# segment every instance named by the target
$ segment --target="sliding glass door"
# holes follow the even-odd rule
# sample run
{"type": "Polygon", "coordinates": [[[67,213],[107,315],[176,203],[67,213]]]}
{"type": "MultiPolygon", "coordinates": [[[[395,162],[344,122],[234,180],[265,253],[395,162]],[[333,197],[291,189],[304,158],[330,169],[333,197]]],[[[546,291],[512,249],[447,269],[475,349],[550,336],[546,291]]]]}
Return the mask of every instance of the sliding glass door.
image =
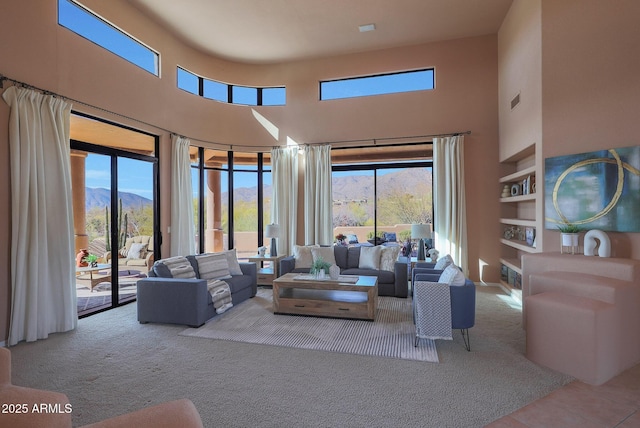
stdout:
{"type": "Polygon", "coordinates": [[[135,300],[138,279],[146,276],[155,258],[160,257],[156,229],[158,223],[157,196],[157,138],[128,129],[90,120],[83,117],[72,116],[71,135],[102,144],[71,139],[71,161],[76,259],[76,282],[78,313],[81,317],[135,300]]]}

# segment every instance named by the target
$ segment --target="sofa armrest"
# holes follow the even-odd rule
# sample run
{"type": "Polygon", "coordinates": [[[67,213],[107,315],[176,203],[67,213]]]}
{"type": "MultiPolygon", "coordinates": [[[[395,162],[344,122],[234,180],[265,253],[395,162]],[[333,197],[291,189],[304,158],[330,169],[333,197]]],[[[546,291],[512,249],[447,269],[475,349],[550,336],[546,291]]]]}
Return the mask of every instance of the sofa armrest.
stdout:
{"type": "Polygon", "coordinates": [[[408,264],[403,261],[398,261],[394,263],[395,285],[395,297],[407,298],[408,294],[408,264]]]}
{"type": "Polygon", "coordinates": [[[202,428],[203,424],[200,416],[194,404],[189,399],[181,399],[152,406],[85,426],[83,428],[123,428],[134,427],[143,428],[147,427],[160,428],[180,427],[189,428],[202,428]]]}
{"type": "Polygon", "coordinates": [[[148,272],[150,270],[151,270],[154,263],[154,254],[152,251],[148,251],[146,256],[145,259],[148,272]]]}
{"type": "Polygon", "coordinates": [[[255,296],[257,292],[257,264],[254,262],[239,262],[240,267],[244,275],[249,275],[252,279],[251,285],[252,291],[251,297],[255,296]]]}
{"type": "Polygon", "coordinates": [[[414,267],[412,270],[412,280],[411,278],[412,284],[415,280],[415,276],[419,274],[422,274],[437,275],[436,279],[434,280],[428,280],[431,282],[438,282],[439,276],[442,274],[443,270],[439,270],[428,268],[422,268],[414,267]]]}
{"type": "Polygon", "coordinates": [[[439,280],[440,275],[439,274],[427,273],[416,273],[413,278],[412,282],[412,286],[417,281],[436,282],[436,284],[439,280]]]}
{"type": "Polygon", "coordinates": [[[155,322],[182,324],[193,326],[201,326],[208,318],[208,306],[211,298],[207,288],[207,281],[202,279],[186,279],[155,277],[139,279],[137,285],[137,297],[138,319],[139,323],[155,322]]]}
{"type": "Polygon", "coordinates": [[[279,276],[281,276],[287,273],[289,273],[293,271],[295,267],[295,259],[293,255],[284,258],[280,260],[279,272],[279,276]]]}
{"type": "Polygon", "coordinates": [[[475,323],[476,299],[476,287],[472,280],[466,279],[464,286],[450,286],[450,292],[452,316],[452,328],[457,329],[465,329],[473,327],[475,323]]]}

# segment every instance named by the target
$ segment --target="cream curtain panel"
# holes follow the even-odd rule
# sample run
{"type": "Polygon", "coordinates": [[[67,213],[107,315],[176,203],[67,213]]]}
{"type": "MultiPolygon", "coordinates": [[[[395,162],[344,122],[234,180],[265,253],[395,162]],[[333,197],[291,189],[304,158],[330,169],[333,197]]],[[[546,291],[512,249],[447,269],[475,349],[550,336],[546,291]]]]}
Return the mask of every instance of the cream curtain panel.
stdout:
{"type": "Polygon", "coordinates": [[[271,152],[272,172],[272,193],[271,214],[272,222],[280,226],[280,235],[277,241],[277,246],[278,254],[282,254],[287,255],[292,254],[293,247],[296,243],[298,195],[298,146],[286,147],[273,148],[271,152]]]}
{"type": "Polygon", "coordinates": [[[435,225],[435,247],[441,255],[450,254],[457,265],[461,267],[468,275],[467,244],[466,206],[465,200],[463,136],[453,136],[433,139],[433,167],[434,177],[433,182],[435,225]]]}
{"type": "Polygon", "coordinates": [[[332,183],[331,150],[330,145],[305,146],[304,153],[304,181],[305,235],[305,244],[331,245],[333,241],[332,196],[332,183]]]}
{"type": "Polygon", "coordinates": [[[11,86],[5,90],[2,97],[10,107],[9,134],[11,173],[11,307],[8,345],[14,345],[23,340],[30,341],[47,338],[50,333],[69,331],[77,327],[77,315],[74,260],[74,241],[69,134],[71,105],[63,100],[28,89],[11,86]]]}
{"type": "Polygon", "coordinates": [[[171,197],[171,227],[170,240],[171,250],[170,252],[172,256],[184,256],[196,253],[195,242],[195,235],[192,182],[191,173],[191,163],[189,154],[190,140],[180,136],[172,135],[172,152],[171,197]]]}

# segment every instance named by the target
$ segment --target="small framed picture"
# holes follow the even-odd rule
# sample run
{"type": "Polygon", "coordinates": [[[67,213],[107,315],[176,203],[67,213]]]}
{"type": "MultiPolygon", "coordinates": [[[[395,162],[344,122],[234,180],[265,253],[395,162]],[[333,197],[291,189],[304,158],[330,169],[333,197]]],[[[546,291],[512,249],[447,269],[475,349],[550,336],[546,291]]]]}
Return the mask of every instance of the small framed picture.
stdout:
{"type": "Polygon", "coordinates": [[[535,228],[531,227],[526,227],[525,230],[525,238],[527,245],[532,246],[534,246],[535,238],[535,228]]]}

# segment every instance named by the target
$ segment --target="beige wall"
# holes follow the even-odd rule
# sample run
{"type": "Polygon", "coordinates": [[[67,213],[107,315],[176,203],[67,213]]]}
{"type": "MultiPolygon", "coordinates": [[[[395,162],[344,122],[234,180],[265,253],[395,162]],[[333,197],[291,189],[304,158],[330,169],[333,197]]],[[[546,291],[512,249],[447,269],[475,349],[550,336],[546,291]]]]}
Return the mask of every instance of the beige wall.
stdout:
{"type": "Polygon", "coordinates": [[[541,38],[541,5],[539,0],[515,0],[503,22],[498,34],[499,58],[499,133],[500,137],[499,160],[504,161],[532,144],[541,142],[542,132],[542,121],[541,38]],[[511,100],[519,94],[520,102],[512,111],[511,100]]]}
{"type": "MultiPolygon", "coordinates": [[[[116,113],[112,115],[75,102],[74,109],[161,135],[161,227],[165,236],[162,252],[168,254],[170,140],[168,130],[194,139],[231,145],[240,150],[244,145],[268,148],[291,138],[299,143],[419,135],[471,130],[472,134],[465,139],[469,233],[469,271],[473,280],[497,281],[497,223],[496,184],[498,176],[495,164],[498,155],[497,68],[497,36],[493,35],[319,60],[260,66],[235,63],[204,55],[183,45],[141,15],[124,0],[103,1],[89,0],[86,4],[161,53],[161,78],[155,77],[57,25],[57,2],[49,0],[31,0],[27,9],[18,2],[5,2],[0,19],[0,73],[7,76],[116,113]],[[287,85],[287,106],[254,108],[280,130],[277,141],[256,121],[251,107],[227,105],[194,96],[176,88],[176,64],[207,77],[242,85],[287,85]],[[436,90],[324,102],[318,102],[318,80],[423,67],[436,67],[436,90]]],[[[4,338],[8,323],[9,300],[10,190],[7,184],[0,189],[0,261],[0,323],[0,341],[4,338]]],[[[9,184],[9,154],[7,136],[8,108],[0,101],[0,172],[9,184]]]]}
{"type": "MultiPolygon", "coordinates": [[[[543,153],[544,158],[588,151],[640,145],[637,129],[638,117],[638,101],[640,97],[640,56],[637,51],[640,40],[640,27],[636,19],[640,16],[640,2],[635,1],[579,0],[566,0],[562,1],[542,0],[542,91],[543,153]]],[[[640,259],[640,233],[608,233],[612,239],[612,252],[614,256],[640,259]]],[[[560,244],[559,232],[545,230],[544,251],[557,251],[560,244]]]]}

